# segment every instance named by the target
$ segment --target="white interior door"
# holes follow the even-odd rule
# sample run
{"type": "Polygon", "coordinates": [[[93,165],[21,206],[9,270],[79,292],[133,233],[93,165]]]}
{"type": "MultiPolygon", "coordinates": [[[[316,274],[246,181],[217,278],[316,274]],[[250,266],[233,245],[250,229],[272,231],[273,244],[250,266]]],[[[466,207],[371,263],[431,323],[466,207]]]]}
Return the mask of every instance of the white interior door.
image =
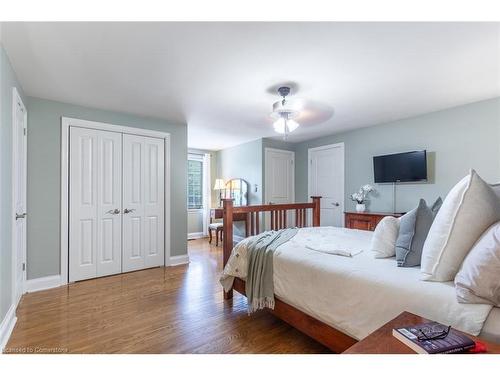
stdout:
{"type": "Polygon", "coordinates": [[[123,272],[131,271],[151,267],[164,265],[164,140],[155,138],[123,134],[123,247],[122,268],[123,272]]]}
{"type": "MultiPolygon", "coordinates": [[[[295,153],[291,151],[267,148],[265,150],[265,204],[283,204],[295,202],[295,194],[294,161],[295,153]]],[[[288,213],[287,221],[291,226],[294,219],[293,212],[288,213]]],[[[270,227],[269,222],[266,217],[266,230],[270,227]]]]}
{"type": "Polygon", "coordinates": [[[344,226],[343,214],[344,210],[344,143],[309,149],[309,196],[321,196],[321,226],[335,226],[340,227],[344,226]]]}
{"type": "Polygon", "coordinates": [[[295,199],[294,194],[294,152],[290,151],[265,148],[265,197],[266,204],[278,204],[293,203],[295,199]]]}
{"type": "Polygon", "coordinates": [[[26,210],[27,154],[27,142],[26,138],[27,130],[27,116],[25,107],[16,91],[14,89],[13,100],[13,166],[13,199],[14,208],[13,245],[13,300],[16,305],[24,291],[24,284],[26,277],[26,210]]]}
{"type": "Polygon", "coordinates": [[[71,127],[70,132],[70,199],[69,216],[70,220],[69,229],[69,282],[113,274],[121,273],[121,234],[122,230],[121,213],[121,171],[122,135],[117,133],[83,128],[71,127]]]}

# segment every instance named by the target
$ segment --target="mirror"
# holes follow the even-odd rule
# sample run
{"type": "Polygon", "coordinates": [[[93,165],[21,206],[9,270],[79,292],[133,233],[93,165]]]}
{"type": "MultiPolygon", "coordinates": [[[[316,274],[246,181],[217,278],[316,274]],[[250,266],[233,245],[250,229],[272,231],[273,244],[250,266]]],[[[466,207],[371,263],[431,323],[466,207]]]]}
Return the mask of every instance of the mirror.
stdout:
{"type": "Polygon", "coordinates": [[[224,197],[227,199],[233,199],[234,206],[248,206],[248,184],[244,179],[235,178],[227,181],[225,186],[224,197]]]}

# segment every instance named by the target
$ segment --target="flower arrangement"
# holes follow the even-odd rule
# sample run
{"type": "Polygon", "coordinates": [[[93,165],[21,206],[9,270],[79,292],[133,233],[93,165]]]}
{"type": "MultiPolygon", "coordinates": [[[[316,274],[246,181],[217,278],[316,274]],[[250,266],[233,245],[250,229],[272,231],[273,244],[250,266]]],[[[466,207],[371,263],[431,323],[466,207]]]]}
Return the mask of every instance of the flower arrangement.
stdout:
{"type": "Polygon", "coordinates": [[[353,201],[357,202],[357,204],[364,204],[366,200],[367,196],[370,192],[374,191],[374,187],[368,184],[366,184],[359,189],[359,191],[350,195],[350,199],[353,201]]]}

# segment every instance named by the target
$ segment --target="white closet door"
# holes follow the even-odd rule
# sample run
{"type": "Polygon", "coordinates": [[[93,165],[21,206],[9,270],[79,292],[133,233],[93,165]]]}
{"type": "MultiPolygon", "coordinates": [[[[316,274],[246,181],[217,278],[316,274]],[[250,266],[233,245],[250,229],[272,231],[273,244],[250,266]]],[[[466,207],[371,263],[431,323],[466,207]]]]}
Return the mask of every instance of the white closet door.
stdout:
{"type": "Polygon", "coordinates": [[[69,215],[70,219],[69,232],[69,281],[75,281],[121,272],[121,178],[121,134],[81,128],[70,128],[70,200],[69,215]]]}
{"type": "Polygon", "coordinates": [[[164,141],[160,139],[123,134],[123,241],[122,268],[124,272],[162,265],[164,264],[164,141]]]}
{"type": "Polygon", "coordinates": [[[122,215],[121,211],[122,201],[122,134],[104,131],[100,131],[98,138],[98,185],[97,236],[97,276],[102,276],[121,273],[122,264],[121,260],[122,250],[122,215]]]}

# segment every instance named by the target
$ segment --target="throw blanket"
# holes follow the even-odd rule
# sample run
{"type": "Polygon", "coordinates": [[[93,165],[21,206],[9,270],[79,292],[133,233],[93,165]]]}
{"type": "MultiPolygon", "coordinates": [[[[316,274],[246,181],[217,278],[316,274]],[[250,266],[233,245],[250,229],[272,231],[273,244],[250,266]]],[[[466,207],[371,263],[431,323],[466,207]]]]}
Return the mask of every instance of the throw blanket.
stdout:
{"type": "Polygon", "coordinates": [[[274,309],[274,292],[273,269],[273,258],[274,252],[279,246],[288,241],[298,232],[298,228],[291,228],[274,231],[267,231],[249,239],[248,248],[248,269],[246,283],[246,293],[248,304],[248,310],[249,314],[263,308],[267,308],[274,309]]]}

